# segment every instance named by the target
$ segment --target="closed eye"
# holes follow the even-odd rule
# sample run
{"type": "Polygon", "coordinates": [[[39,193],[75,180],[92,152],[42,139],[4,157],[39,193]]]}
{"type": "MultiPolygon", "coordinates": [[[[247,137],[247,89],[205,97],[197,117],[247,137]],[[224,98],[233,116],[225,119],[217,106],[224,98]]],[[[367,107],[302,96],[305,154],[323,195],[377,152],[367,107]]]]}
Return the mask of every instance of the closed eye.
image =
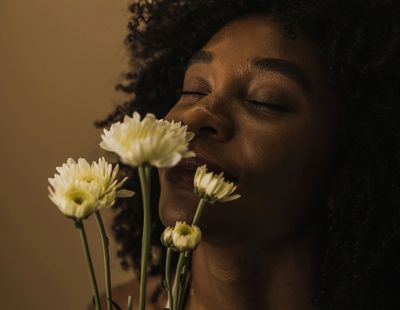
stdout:
{"type": "Polygon", "coordinates": [[[178,91],[177,94],[178,97],[186,96],[197,97],[207,96],[207,94],[199,92],[193,91],[178,91]]]}
{"type": "MultiPolygon", "coordinates": [[[[274,110],[277,112],[287,112],[291,109],[285,106],[279,105],[269,101],[268,102],[264,102],[252,100],[245,100],[245,102],[252,104],[255,108],[260,109],[267,109],[274,110]]],[[[201,98],[208,95],[208,94],[196,91],[178,91],[176,95],[180,98],[185,97],[197,98],[201,98]]]]}
{"type": "Polygon", "coordinates": [[[281,105],[275,104],[272,102],[263,102],[252,100],[246,100],[246,102],[253,104],[258,108],[266,108],[284,112],[290,110],[289,108],[281,105]]]}

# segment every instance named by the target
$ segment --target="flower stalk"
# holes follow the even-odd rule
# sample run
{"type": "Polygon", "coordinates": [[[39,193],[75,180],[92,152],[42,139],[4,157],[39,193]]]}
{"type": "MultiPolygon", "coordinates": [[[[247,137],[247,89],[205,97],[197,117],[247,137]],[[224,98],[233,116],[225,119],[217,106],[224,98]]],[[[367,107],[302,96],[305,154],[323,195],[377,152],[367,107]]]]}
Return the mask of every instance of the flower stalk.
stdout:
{"type": "Polygon", "coordinates": [[[132,310],[133,308],[133,299],[131,295],[129,295],[128,298],[127,310],[132,310]]]}
{"type": "Polygon", "coordinates": [[[203,209],[207,202],[205,199],[201,198],[198,205],[194,216],[192,221],[192,225],[194,225],[198,226],[199,221],[202,214],[203,209]]]}
{"type": "Polygon", "coordinates": [[[150,180],[151,166],[143,165],[138,167],[140,181],[142,194],[143,208],[143,229],[142,238],[141,261],[140,286],[139,310],[145,310],[146,294],[147,272],[147,268],[150,249],[151,225],[150,202],[150,180]]]}
{"type": "MultiPolygon", "coordinates": [[[[187,252],[180,253],[177,270],[179,267],[179,261],[183,260],[182,261],[182,264],[184,264],[179,272],[182,273],[182,277],[181,281],[177,282],[177,291],[176,293],[178,302],[179,302],[177,310],[180,310],[183,304],[183,299],[186,294],[186,286],[185,286],[188,267],[188,263],[190,259],[190,255],[188,250],[187,252]]],[[[202,213],[203,209],[207,202],[205,199],[201,198],[197,207],[196,210],[195,214],[192,221],[192,225],[194,225],[198,226],[202,213]]],[[[177,277],[176,276],[175,281],[177,281],[177,277]]]]}
{"type": "MultiPolygon", "coordinates": [[[[188,250],[187,252],[181,253],[179,256],[179,260],[181,260],[185,262],[184,266],[182,268],[182,279],[179,284],[178,287],[177,294],[177,298],[179,303],[177,308],[178,310],[182,308],[183,304],[183,299],[186,294],[186,288],[184,284],[186,283],[186,278],[188,267],[188,263],[190,258],[190,254],[188,250]]],[[[197,204],[196,212],[194,216],[192,221],[192,225],[194,225],[198,226],[199,222],[200,222],[200,218],[203,212],[204,207],[207,203],[206,199],[201,198],[198,205],[197,204]]],[[[178,261],[178,265],[179,267],[179,263],[178,261]]]]}
{"type": "Polygon", "coordinates": [[[182,269],[181,283],[181,289],[179,293],[179,304],[177,309],[183,309],[184,305],[185,295],[186,297],[186,291],[188,287],[188,282],[187,275],[190,268],[191,260],[191,251],[186,251],[184,254],[184,265],[182,269]]]}
{"type": "Polygon", "coordinates": [[[106,290],[107,306],[107,310],[112,310],[112,297],[111,282],[110,263],[109,256],[109,252],[108,245],[109,247],[109,242],[104,226],[101,216],[99,211],[96,211],[95,216],[96,214],[96,219],[99,229],[102,241],[103,251],[103,257],[104,271],[106,290]]]}
{"type": "Polygon", "coordinates": [[[98,288],[95,274],[91,257],[88,243],[86,233],[84,227],[83,221],[79,219],[75,220],[75,224],[76,228],[79,230],[83,250],[87,264],[92,287],[93,294],[96,308],[96,310],[101,310],[101,306],[100,301],[98,288]]]}
{"type": "Polygon", "coordinates": [[[175,288],[173,304],[175,305],[175,307],[170,309],[177,310],[179,310],[179,306],[181,302],[180,300],[183,283],[182,279],[183,273],[182,275],[182,270],[185,263],[185,252],[181,252],[179,256],[174,282],[175,284],[175,288]]]}
{"type": "Polygon", "coordinates": [[[170,268],[171,270],[171,264],[172,248],[168,247],[167,251],[166,260],[165,275],[166,287],[168,295],[168,302],[170,309],[174,309],[173,297],[172,292],[170,275],[171,273],[170,268]]]}

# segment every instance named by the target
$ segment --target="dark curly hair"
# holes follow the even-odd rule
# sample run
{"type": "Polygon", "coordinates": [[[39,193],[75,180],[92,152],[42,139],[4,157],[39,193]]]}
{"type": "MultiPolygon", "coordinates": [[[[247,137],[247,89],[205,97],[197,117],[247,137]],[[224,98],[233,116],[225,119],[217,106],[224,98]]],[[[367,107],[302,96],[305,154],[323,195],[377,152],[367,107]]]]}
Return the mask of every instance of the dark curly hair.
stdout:
{"type": "MultiPolygon", "coordinates": [[[[347,118],[343,125],[345,134],[340,148],[340,164],[332,204],[327,219],[320,288],[315,299],[315,307],[319,309],[400,309],[400,299],[397,295],[400,291],[400,196],[400,124],[399,61],[400,14],[394,0],[333,1],[315,0],[150,0],[133,2],[130,6],[131,17],[128,25],[129,31],[125,42],[131,53],[131,68],[115,88],[130,95],[130,100],[122,104],[105,120],[97,123],[98,127],[105,127],[136,111],[142,113],[151,112],[162,118],[176,102],[182,85],[185,66],[191,56],[205,44],[217,30],[229,21],[248,14],[261,12],[274,16],[281,25],[283,34],[292,39],[296,38],[295,26],[299,26],[319,46],[319,52],[327,64],[330,87],[334,90],[347,109],[347,118]]],[[[118,254],[125,268],[131,267],[137,272],[140,261],[142,214],[139,201],[120,200],[115,208],[116,213],[112,228],[121,247],[118,254]]],[[[152,190],[152,249],[154,254],[150,259],[151,275],[162,274],[164,253],[159,240],[163,227],[158,217],[158,203],[159,187],[156,171],[153,171],[152,190]]],[[[138,192],[136,172],[122,164],[122,172],[130,177],[128,186],[138,192]]]]}

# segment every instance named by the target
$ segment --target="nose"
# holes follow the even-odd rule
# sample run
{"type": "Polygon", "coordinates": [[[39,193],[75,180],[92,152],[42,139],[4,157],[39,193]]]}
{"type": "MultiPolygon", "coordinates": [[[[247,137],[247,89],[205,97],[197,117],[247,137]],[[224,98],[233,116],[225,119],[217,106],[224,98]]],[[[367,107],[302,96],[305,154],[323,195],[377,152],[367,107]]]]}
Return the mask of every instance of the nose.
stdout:
{"type": "Polygon", "coordinates": [[[193,106],[181,111],[181,115],[178,117],[184,124],[188,125],[188,130],[194,132],[197,138],[210,138],[214,140],[222,142],[230,140],[234,133],[234,128],[233,123],[228,113],[223,113],[222,111],[218,111],[216,106],[212,106],[209,104],[202,104],[198,103],[193,106]]]}

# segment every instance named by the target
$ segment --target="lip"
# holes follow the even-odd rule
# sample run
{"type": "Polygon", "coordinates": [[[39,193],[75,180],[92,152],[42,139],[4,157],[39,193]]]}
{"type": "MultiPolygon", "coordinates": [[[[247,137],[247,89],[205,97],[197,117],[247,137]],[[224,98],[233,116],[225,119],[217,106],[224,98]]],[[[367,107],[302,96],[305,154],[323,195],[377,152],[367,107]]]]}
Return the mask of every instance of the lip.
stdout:
{"type": "Polygon", "coordinates": [[[218,174],[222,171],[226,180],[237,183],[237,177],[225,169],[218,165],[210,161],[199,155],[196,156],[182,159],[177,165],[171,168],[167,169],[165,175],[166,179],[175,185],[177,185],[193,192],[193,181],[195,173],[198,167],[203,165],[207,165],[207,170],[214,173],[218,174]]]}

